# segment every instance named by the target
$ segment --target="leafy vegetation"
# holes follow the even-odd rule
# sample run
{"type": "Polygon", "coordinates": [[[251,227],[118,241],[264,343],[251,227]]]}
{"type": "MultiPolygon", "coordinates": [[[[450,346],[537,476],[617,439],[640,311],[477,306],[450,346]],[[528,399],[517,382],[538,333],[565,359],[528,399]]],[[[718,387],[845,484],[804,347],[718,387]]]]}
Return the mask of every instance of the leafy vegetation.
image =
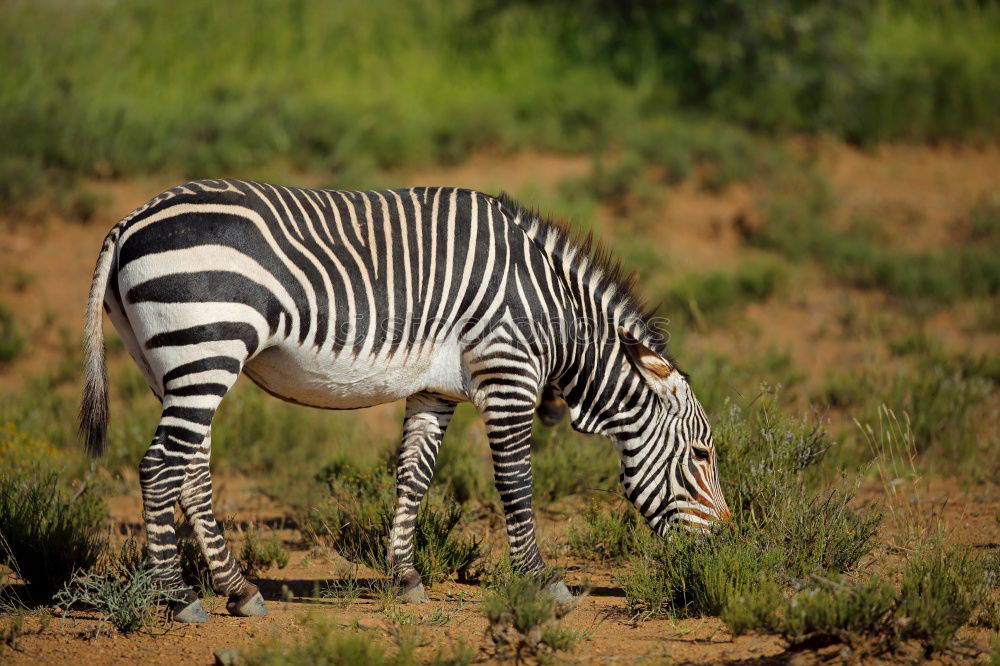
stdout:
{"type": "Polygon", "coordinates": [[[18,329],[18,324],[12,312],[2,303],[0,303],[0,366],[9,363],[17,358],[23,350],[25,345],[25,339],[18,329]]]}

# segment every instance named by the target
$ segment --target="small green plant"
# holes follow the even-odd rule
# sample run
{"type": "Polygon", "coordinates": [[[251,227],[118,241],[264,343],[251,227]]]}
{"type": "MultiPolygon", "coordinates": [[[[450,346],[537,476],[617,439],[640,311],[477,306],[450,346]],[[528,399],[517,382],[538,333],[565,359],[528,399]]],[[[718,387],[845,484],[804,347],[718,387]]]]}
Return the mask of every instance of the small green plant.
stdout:
{"type": "Polygon", "coordinates": [[[80,605],[96,610],[100,615],[101,622],[110,622],[119,632],[128,633],[154,625],[158,619],[158,607],[176,599],[173,593],[160,587],[154,574],[147,565],[145,555],[130,538],[116,556],[105,568],[103,573],[93,571],[77,573],[55,596],[56,603],[66,612],[71,608],[80,605]]]}
{"type": "Polygon", "coordinates": [[[257,528],[250,527],[244,534],[239,559],[244,575],[254,577],[275,566],[282,570],[289,562],[289,552],[282,547],[280,537],[276,534],[270,534],[265,537],[260,536],[257,528]]]}
{"type": "Polygon", "coordinates": [[[544,592],[545,583],[550,577],[507,573],[495,577],[483,600],[483,611],[489,623],[487,637],[498,658],[513,658],[519,661],[529,657],[551,655],[554,651],[571,649],[579,639],[578,634],[560,625],[558,621],[567,609],[561,606],[549,595],[544,592]]]}
{"type": "Polygon", "coordinates": [[[578,556],[605,562],[618,562],[640,554],[650,549],[655,536],[631,505],[617,510],[606,508],[594,500],[588,507],[582,518],[570,522],[567,532],[567,542],[571,552],[578,556]]]}
{"type": "Polygon", "coordinates": [[[10,465],[0,473],[0,549],[6,562],[28,586],[28,591],[36,601],[47,601],[69,581],[75,572],[90,569],[97,564],[106,547],[104,524],[107,513],[102,499],[92,485],[86,485],[70,496],[60,482],[58,474],[36,463],[24,465],[10,465]]]}
{"type": "Polygon", "coordinates": [[[535,428],[532,437],[531,459],[533,480],[533,501],[541,505],[549,504],[565,497],[595,490],[612,490],[617,488],[620,460],[606,440],[579,435],[565,422],[551,428],[535,428]]]}

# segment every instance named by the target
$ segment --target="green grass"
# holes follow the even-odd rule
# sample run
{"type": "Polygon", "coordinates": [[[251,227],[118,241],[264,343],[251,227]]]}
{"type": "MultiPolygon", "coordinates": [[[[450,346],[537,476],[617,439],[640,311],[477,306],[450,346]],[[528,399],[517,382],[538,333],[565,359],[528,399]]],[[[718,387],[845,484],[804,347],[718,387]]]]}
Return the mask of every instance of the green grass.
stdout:
{"type": "Polygon", "coordinates": [[[278,535],[273,533],[261,537],[257,528],[252,527],[243,533],[243,540],[239,556],[240,565],[244,574],[251,577],[255,577],[273,567],[283,569],[289,562],[289,552],[284,548],[278,535]]]}
{"type": "Polygon", "coordinates": [[[26,340],[20,330],[14,314],[0,301],[0,367],[16,360],[24,350],[26,340]]]}
{"type": "Polygon", "coordinates": [[[761,229],[749,231],[748,240],[752,245],[781,253],[793,260],[818,262],[835,279],[848,286],[865,289],[879,289],[910,307],[919,306],[926,310],[977,299],[994,299],[1000,291],[1000,237],[993,231],[982,231],[995,225],[995,211],[981,202],[976,204],[969,214],[975,233],[985,234],[980,241],[947,245],[923,252],[908,252],[883,243],[863,230],[838,230],[831,225],[828,214],[830,203],[829,186],[821,177],[807,169],[805,174],[789,177],[771,198],[765,223],[761,229]],[[780,188],[788,188],[789,192],[782,194],[780,188]]]}
{"type": "Polygon", "coordinates": [[[610,563],[618,563],[641,554],[651,548],[655,536],[641,516],[629,505],[609,508],[593,500],[581,516],[571,518],[567,531],[567,544],[574,555],[593,560],[610,563]]]}

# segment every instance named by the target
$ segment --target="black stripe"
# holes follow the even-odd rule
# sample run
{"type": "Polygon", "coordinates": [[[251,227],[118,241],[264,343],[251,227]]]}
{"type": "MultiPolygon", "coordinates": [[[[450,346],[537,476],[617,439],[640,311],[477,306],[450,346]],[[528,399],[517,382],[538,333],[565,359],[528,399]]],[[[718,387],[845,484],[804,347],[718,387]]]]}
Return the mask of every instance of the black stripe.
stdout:
{"type": "Polygon", "coordinates": [[[258,349],[259,341],[256,329],[252,326],[243,322],[217,322],[210,324],[204,324],[168,332],[157,334],[147,341],[146,348],[151,349],[162,347],[190,345],[213,341],[240,340],[245,344],[248,356],[253,354],[258,349]]]}

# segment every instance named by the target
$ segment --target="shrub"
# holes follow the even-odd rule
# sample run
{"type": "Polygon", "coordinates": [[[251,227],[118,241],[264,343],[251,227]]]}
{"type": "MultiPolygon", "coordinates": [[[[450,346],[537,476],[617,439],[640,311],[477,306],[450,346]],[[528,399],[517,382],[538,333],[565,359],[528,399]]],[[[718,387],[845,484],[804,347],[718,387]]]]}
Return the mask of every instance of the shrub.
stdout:
{"type": "Polygon", "coordinates": [[[578,556],[605,562],[618,562],[643,553],[650,549],[655,536],[641,516],[630,506],[616,510],[603,507],[595,500],[588,507],[581,519],[570,522],[567,532],[567,543],[572,553],[578,556]]]}
{"type": "Polygon", "coordinates": [[[579,638],[578,634],[560,625],[557,621],[566,610],[544,591],[545,584],[552,577],[507,573],[497,577],[484,595],[483,610],[489,623],[487,630],[488,641],[495,650],[498,658],[513,658],[520,661],[528,657],[539,657],[551,654],[555,651],[571,649],[579,638]]]}
{"type": "Polygon", "coordinates": [[[255,577],[274,566],[282,569],[289,563],[289,552],[282,547],[280,537],[276,534],[271,534],[263,538],[260,537],[256,528],[250,528],[244,534],[239,559],[244,574],[251,577],[255,577]]]}
{"type": "Polygon", "coordinates": [[[70,497],[60,483],[58,474],[35,463],[27,466],[7,466],[0,473],[0,547],[7,562],[27,585],[31,596],[38,601],[47,601],[70,580],[75,572],[94,568],[106,547],[104,523],[107,514],[103,501],[93,486],[89,485],[70,497]]]}
{"type": "Polygon", "coordinates": [[[741,534],[720,534],[708,539],[696,534],[680,532],[669,535],[653,555],[642,557],[629,571],[618,578],[625,594],[629,612],[636,616],[668,615],[674,617],[717,615],[732,596],[742,594],[761,583],[780,566],[782,552],[761,543],[760,539],[748,538],[750,527],[741,534]]]}
{"type": "Polygon", "coordinates": [[[145,555],[130,538],[102,573],[92,572],[78,572],[55,596],[55,602],[65,610],[77,605],[83,605],[99,612],[101,622],[109,622],[122,633],[129,633],[154,624],[157,619],[157,606],[175,600],[172,592],[161,588],[153,571],[147,565],[145,555]]]}
{"type": "Polygon", "coordinates": [[[938,540],[908,559],[901,568],[899,590],[895,589],[887,576],[877,574],[860,583],[844,580],[814,580],[810,586],[788,599],[774,583],[732,599],[721,615],[735,635],[754,632],[779,633],[793,648],[802,649],[835,643],[845,643],[869,653],[879,653],[898,650],[904,641],[914,640],[920,643],[927,654],[943,650],[949,646],[959,628],[971,620],[984,592],[983,563],[973,557],[968,547],[945,543],[938,540]]]}
{"type": "Polygon", "coordinates": [[[179,562],[183,579],[186,584],[198,591],[200,596],[210,596],[214,594],[210,571],[198,544],[194,539],[182,537],[177,539],[177,547],[179,562]]]}
{"type": "Polygon", "coordinates": [[[552,428],[535,428],[532,435],[532,447],[531,454],[533,481],[533,501],[539,505],[547,504],[568,496],[594,490],[611,490],[617,487],[619,473],[620,459],[608,442],[602,438],[589,437],[573,432],[568,424],[564,422],[552,428]]]}

